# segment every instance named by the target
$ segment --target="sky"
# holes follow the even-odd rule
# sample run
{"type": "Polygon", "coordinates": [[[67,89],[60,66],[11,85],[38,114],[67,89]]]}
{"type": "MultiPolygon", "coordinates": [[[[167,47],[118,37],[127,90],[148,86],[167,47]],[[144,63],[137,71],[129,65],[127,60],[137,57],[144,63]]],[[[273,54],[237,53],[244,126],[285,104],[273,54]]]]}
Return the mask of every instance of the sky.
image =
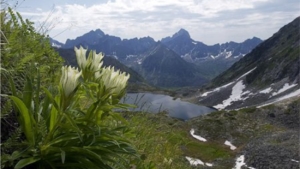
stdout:
{"type": "MultiPolygon", "coordinates": [[[[238,42],[242,42],[247,39],[255,36],[264,40],[270,37],[282,27],[287,24],[300,15],[300,0],[49,0],[45,1],[35,0],[20,0],[14,10],[18,11],[25,18],[29,19],[34,22],[37,30],[43,33],[49,34],[49,36],[63,43],[68,39],[73,39],[95,29],[100,29],[106,34],[117,36],[123,39],[137,38],[149,36],[156,40],[160,40],[165,37],[171,36],[177,32],[182,28],[188,31],[192,39],[210,45],[232,41],[238,42]]],[[[16,3],[16,1],[11,1],[11,4],[16,3]]]]}

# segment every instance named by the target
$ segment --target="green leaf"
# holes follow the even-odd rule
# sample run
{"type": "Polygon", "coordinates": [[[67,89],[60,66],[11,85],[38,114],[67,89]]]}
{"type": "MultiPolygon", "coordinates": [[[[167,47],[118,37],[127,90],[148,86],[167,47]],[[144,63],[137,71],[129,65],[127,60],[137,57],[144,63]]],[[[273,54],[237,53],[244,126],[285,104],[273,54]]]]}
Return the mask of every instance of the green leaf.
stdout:
{"type": "Polygon", "coordinates": [[[48,119],[49,115],[50,108],[49,110],[50,101],[49,97],[45,97],[43,100],[43,101],[40,114],[41,114],[41,115],[44,119],[48,119]]]}
{"type": "Polygon", "coordinates": [[[52,103],[52,106],[50,114],[50,118],[48,123],[49,127],[49,131],[51,132],[55,125],[57,121],[57,119],[59,112],[60,109],[57,103],[59,102],[59,97],[57,97],[54,99],[51,93],[45,88],[43,88],[43,89],[51,103],[52,103]]]}
{"type": "MultiPolygon", "coordinates": [[[[38,67],[37,70],[37,79],[35,93],[35,98],[36,108],[38,108],[39,107],[40,99],[39,100],[40,92],[40,87],[41,83],[40,78],[40,72],[38,67]]],[[[35,111],[37,114],[38,110],[38,109],[36,109],[35,111]]]]}
{"type": "Polygon", "coordinates": [[[53,106],[52,107],[50,114],[49,128],[49,132],[51,132],[53,129],[57,121],[58,113],[57,109],[53,106]]]}
{"type": "Polygon", "coordinates": [[[65,158],[66,154],[65,151],[61,150],[61,157],[63,165],[65,162],[65,158]]]}
{"type": "Polygon", "coordinates": [[[87,111],[86,116],[85,116],[87,120],[89,120],[94,116],[92,116],[96,109],[98,104],[99,104],[100,101],[96,101],[98,102],[93,103],[89,108],[87,111]]]}
{"type": "Polygon", "coordinates": [[[31,79],[28,77],[26,77],[26,81],[23,93],[23,101],[27,108],[30,109],[33,96],[33,89],[31,79]]]}
{"type": "Polygon", "coordinates": [[[36,162],[40,160],[40,158],[34,157],[29,157],[31,158],[26,158],[21,160],[16,164],[14,168],[16,169],[20,169],[28,165],[36,162]]]}
{"type": "Polygon", "coordinates": [[[53,97],[51,93],[45,88],[43,88],[43,89],[47,96],[50,100],[55,108],[58,110],[60,110],[58,105],[56,101],[53,97]]]}
{"type": "Polygon", "coordinates": [[[59,144],[62,144],[73,141],[76,143],[79,143],[79,139],[80,140],[77,134],[76,133],[66,134],[68,133],[61,135],[60,137],[56,137],[56,138],[52,140],[53,141],[49,143],[48,146],[59,146],[59,144]]]}
{"type": "Polygon", "coordinates": [[[22,153],[18,151],[14,151],[11,156],[12,160],[15,160],[19,158],[22,154],[22,153]]]}
{"type": "Polygon", "coordinates": [[[115,120],[120,121],[125,124],[128,125],[128,121],[125,120],[123,116],[120,115],[120,113],[112,113],[110,114],[115,120]]]}
{"type": "Polygon", "coordinates": [[[28,109],[24,103],[23,101],[18,98],[14,96],[10,96],[10,97],[13,101],[17,107],[19,111],[22,118],[20,119],[23,119],[19,121],[20,125],[21,125],[25,135],[30,144],[35,144],[34,135],[35,132],[33,130],[34,126],[32,125],[36,124],[31,120],[34,120],[32,116],[28,110],[28,109]]]}
{"type": "Polygon", "coordinates": [[[78,134],[80,139],[81,139],[81,134],[80,129],[77,125],[75,121],[69,116],[70,115],[66,113],[62,114],[65,116],[63,117],[67,117],[66,118],[71,124],[78,134]]]}
{"type": "Polygon", "coordinates": [[[12,93],[13,96],[17,96],[16,89],[15,85],[11,76],[9,76],[10,85],[12,93]]]}

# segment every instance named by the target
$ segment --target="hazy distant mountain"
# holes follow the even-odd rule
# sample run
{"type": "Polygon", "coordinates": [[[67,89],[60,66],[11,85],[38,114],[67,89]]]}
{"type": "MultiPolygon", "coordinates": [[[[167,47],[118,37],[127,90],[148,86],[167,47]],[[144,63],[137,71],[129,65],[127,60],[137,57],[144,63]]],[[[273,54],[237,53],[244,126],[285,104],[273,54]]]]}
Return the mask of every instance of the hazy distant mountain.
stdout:
{"type": "Polygon", "coordinates": [[[73,40],[69,39],[68,38],[63,48],[74,48],[74,46],[83,45],[81,46],[88,47],[97,44],[99,40],[100,39],[105,36],[104,32],[99,29],[94,30],[96,31],[93,30],[81,36],[80,36],[73,40]]]}
{"type": "Polygon", "coordinates": [[[248,54],[237,62],[226,71],[214,79],[209,86],[209,92],[202,93],[200,98],[202,103],[208,104],[214,106],[219,109],[242,107],[253,105],[259,105],[264,102],[269,103],[293,96],[300,96],[299,81],[300,62],[299,58],[300,50],[300,34],[299,29],[300,21],[300,17],[295,19],[295,20],[283,27],[271,37],[263,42],[255,48],[248,54]]]}
{"type": "Polygon", "coordinates": [[[146,51],[154,45],[155,43],[154,39],[150,37],[128,39],[124,39],[122,40],[121,38],[105,34],[99,29],[98,29],[94,31],[91,31],[73,40],[68,39],[65,44],[61,47],[66,48],[72,48],[75,46],[82,46],[96,51],[105,53],[107,55],[111,55],[115,57],[117,59],[123,60],[124,59],[129,55],[137,55],[142,53],[146,51]]]}
{"type": "Polygon", "coordinates": [[[154,47],[144,54],[144,58],[137,70],[142,73],[143,77],[149,82],[154,85],[162,87],[175,87],[190,86],[201,85],[208,81],[202,77],[199,72],[196,65],[189,63],[184,60],[177,54],[162,44],[162,43],[158,42],[155,47],[154,47]]]}

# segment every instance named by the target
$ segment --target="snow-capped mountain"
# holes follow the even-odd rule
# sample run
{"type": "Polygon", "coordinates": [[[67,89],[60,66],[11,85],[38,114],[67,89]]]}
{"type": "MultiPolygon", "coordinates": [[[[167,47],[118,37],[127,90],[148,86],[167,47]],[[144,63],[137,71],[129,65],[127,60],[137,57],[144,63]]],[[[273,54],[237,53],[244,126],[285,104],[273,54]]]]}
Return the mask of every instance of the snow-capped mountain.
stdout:
{"type": "Polygon", "coordinates": [[[263,41],[258,38],[254,37],[250,39],[244,40],[246,41],[240,43],[234,42],[229,42],[221,44],[207,45],[201,42],[196,41],[192,39],[187,31],[183,29],[181,29],[171,37],[164,38],[160,41],[179,55],[185,60],[192,63],[197,64],[201,68],[203,73],[208,79],[212,79],[214,77],[218,75],[230,67],[234,63],[250,52],[255,47],[263,41]]]}
{"type": "Polygon", "coordinates": [[[200,102],[214,107],[217,109],[232,109],[250,106],[255,106],[260,107],[284,100],[293,97],[300,97],[299,75],[300,63],[299,57],[300,47],[300,34],[299,29],[300,21],[300,17],[295,19],[295,20],[283,27],[271,37],[256,47],[252,51],[237,62],[226,71],[214,79],[212,81],[210,85],[208,85],[207,91],[204,91],[199,94],[199,98],[200,102]]]}
{"type": "Polygon", "coordinates": [[[212,60],[221,59],[226,59],[230,58],[239,59],[251,51],[255,47],[263,41],[256,37],[251,38],[253,39],[248,39],[243,42],[239,43],[235,42],[229,42],[222,44],[217,44],[210,46],[192,39],[187,31],[183,29],[181,29],[171,37],[164,38],[160,41],[174,51],[187,61],[194,62],[199,62],[214,59],[212,60]]]}
{"type": "Polygon", "coordinates": [[[221,44],[207,45],[201,42],[192,39],[187,31],[183,29],[181,29],[171,37],[164,38],[160,41],[164,44],[171,49],[181,56],[182,58],[188,62],[194,63],[198,65],[202,70],[206,77],[210,79],[218,75],[227,69],[234,63],[250,52],[254,48],[263,41],[260,39],[255,37],[248,39],[243,42],[239,43],[235,42],[229,42],[221,44]]]}

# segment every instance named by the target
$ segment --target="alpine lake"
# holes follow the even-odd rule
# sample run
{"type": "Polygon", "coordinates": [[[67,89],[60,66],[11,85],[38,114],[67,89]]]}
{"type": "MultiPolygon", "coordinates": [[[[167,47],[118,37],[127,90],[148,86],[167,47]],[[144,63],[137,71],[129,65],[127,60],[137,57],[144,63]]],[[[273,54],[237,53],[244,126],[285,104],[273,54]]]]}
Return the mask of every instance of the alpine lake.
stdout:
{"type": "Polygon", "coordinates": [[[190,103],[189,102],[181,101],[180,98],[174,98],[170,96],[161,94],[143,93],[127,93],[125,97],[122,98],[121,102],[124,103],[128,104],[132,104],[136,106],[136,108],[130,108],[130,111],[143,111],[145,112],[156,113],[164,111],[167,112],[169,116],[180,119],[185,120],[212,112],[217,110],[208,107],[190,103]]]}

